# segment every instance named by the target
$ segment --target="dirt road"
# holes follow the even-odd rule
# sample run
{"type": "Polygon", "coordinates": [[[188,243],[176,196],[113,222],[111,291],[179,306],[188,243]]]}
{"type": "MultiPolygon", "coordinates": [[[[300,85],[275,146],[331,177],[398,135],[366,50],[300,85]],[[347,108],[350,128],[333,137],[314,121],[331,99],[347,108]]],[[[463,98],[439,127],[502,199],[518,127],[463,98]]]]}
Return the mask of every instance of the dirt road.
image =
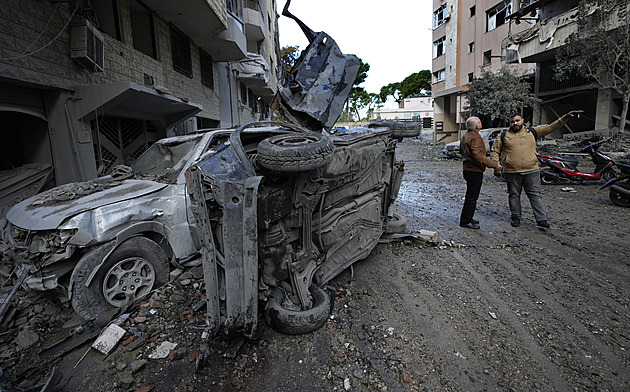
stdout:
{"type": "Polygon", "coordinates": [[[440,241],[438,246],[410,240],[380,244],[369,257],[335,279],[336,303],[329,323],[312,334],[290,337],[265,328],[259,340],[243,342],[233,359],[222,356],[241,342],[230,337],[216,337],[204,347],[198,326],[203,324],[203,310],[186,317],[181,316],[202,294],[189,283],[176,283],[159,292],[155,302],[164,301],[165,307],[140,306],[134,326],[136,346],[120,346],[108,357],[92,351],[76,366],[86,347],[82,347],[41,368],[41,374],[49,374],[52,364],[62,371],[64,390],[245,391],[570,391],[630,391],[630,325],[629,292],[630,258],[628,254],[629,210],[614,206],[598,185],[569,184],[545,186],[543,192],[552,230],[538,231],[525,196],[522,227],[510,227],[505,183],[497,181],[487,170],[475,218],[480,221],[481,230],[460,229],[458,223],[465,187],[461,174],[461,161],[441,159],[441,147],[415,138],[399,143],[398,154],[406,162],[404,183],[396,207],[409,221],[409,232],[423,229],[437,231],[440,241]],[[156,360],[146,359],[161,340],[179,343],[170,358],[156,360]],[[576,192],[562,191],[571,186],[576,192]]]}

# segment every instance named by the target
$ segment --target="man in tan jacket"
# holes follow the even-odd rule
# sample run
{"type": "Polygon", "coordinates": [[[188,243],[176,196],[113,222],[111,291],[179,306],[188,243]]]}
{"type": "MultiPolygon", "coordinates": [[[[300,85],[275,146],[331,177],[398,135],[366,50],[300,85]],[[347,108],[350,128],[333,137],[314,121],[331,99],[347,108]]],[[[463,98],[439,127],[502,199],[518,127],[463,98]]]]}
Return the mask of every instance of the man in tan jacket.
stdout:
{"type": "Polygon", "coordinates": [[[466,121],[467,131],[462,137],[460,143],[460,151],[463,157],[463,176],[467,183],[467,187],[464,204],[460,218],[460,226],[473,229],[480,229],[479,222],[473,218],[479,193],[482,185],[483,173],[488,166],[500,170],[502,166],[498,163],[487,158],[485,144],[478,131],[482,128],[482,123],[478,117],[471,117],[466,121]]]}
{"type": "Polygon", "coordinates": [[[582,110],[576,110],[568,113],[547,126],[529,127],[525,126],[522,114],[513,114],[509,117],[510,127],[508,131],[498,136],[492,147],[491,159],[496,162],[500,161],[503,167],[503,175],[507,183],[509,208],[511,212],[511,226],[516,227],[520,226],[521,214],[520,196],[523,189],[528,197],[532,207],[537,226],[541,230],[547,230],[549,226],[542,198],[540,176],[538,162],[536,155],[536,138],[542,138],[560,128],[572,117],[579,116],[582,110]]]}

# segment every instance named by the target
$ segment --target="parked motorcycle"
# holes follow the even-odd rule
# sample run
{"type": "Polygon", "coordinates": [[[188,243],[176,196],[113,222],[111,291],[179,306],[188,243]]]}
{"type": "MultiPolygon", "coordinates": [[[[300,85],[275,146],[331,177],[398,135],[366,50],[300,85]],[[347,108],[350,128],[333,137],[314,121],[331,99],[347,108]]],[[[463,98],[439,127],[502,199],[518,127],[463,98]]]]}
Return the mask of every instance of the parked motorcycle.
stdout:
{"type": "Polygon", "coordinates": [[[579,160],[575,157],[561,157],[538,154],[536,154],[541,168],[541,182],[548,185],[553,184],[561,180],[582,181],[598,181],[602,179],[607,181],[615,177],[614,164],[611,158],[597,150],[605,142],[603,140],[586,146],[578,152],[581,153],[588,153],[595,165],[594,173],[584,173],[579,171],[577,167],[579,160]]]}
{"type": "Polygon", "coordinates": [[[616,162],[615,165],[621,172],[621,174],[607,181],[600,189],[602,189],[610,187],[609,196],[610,199],[615,205],[623,207],[630,207],[630,163],[626,162],[616,162]]]}

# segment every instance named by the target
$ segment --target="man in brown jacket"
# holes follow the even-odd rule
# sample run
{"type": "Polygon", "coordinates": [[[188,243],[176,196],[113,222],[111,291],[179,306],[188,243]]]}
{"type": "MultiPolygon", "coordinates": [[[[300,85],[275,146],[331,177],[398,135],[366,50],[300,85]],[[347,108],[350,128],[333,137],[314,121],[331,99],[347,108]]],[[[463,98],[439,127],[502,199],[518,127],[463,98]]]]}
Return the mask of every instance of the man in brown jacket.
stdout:
{"type": "Polygon", "coordinates": [[[581,109],[566,114],[549,125],[528,128],[525,124],[521,114],[513,114],[509,117],[510,127],[508,131],[498,137],[492,147],[491,159],[496,162],[500,161],[503,167],[503,172],[507,185],[509,197],[509,206],[511,213],[511,226],[516,227],[520,226],[521,214],[520,196],[523,189],[528,197],[533,210],[537,228],[545,231],[549,226],[542,198],[540,176],[538,162],[536,155],[536,139],[543,137],[562,127],[570,118],[583,112],[581,109]]]}
{"type": "Polygon", "coordinates": [[[501,170],[500,164],[487,158],[485,144],[482,138],[479,134],[479,130],[482,129],[482,123],[478,117],[471,117],[466,120],[467,131],[462,137],[460,143],[460,151],[463,157],[463,176],[467,184],[465,199],[460,218],[460,226],[473,229],[480,229],[479,222],[473,218],[475,212],[477,200],[481,189],[483,177],[483,173],[487,167],[492,167],[496,169],[501,170]]]}

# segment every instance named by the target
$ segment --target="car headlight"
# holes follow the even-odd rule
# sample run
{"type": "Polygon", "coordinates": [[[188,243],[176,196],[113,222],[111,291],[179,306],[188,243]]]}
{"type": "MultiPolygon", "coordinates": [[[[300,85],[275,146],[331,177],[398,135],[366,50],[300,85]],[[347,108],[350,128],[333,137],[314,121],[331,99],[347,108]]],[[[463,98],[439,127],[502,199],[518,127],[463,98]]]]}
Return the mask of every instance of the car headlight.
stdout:
{"type": "Polygon", "coordinates": [[[10,233],[11,237],[11,242],[15,245],[21,247],[28,246],[29,238],[29,231],[21,228],[14,225],[11,225],[10,233]]]}
{"type": "Polygon", "coordinates": [[[64,245],[77,233],[78,229],[63,229],[59,230],[59,238],[62,246],[63,245],[64,245]]]}

